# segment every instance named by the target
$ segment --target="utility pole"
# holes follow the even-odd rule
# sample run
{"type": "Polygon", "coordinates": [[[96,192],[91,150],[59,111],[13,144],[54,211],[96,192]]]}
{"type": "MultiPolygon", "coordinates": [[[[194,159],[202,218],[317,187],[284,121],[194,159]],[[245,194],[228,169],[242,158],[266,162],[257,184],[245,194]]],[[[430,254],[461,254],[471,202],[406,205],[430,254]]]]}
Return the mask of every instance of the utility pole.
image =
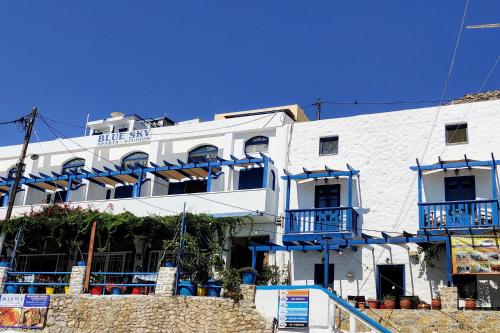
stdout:
{"type": "Polygon", "coordinates": [[[321,108],[322,104],[321,99],[318,98],[316,103],[313,104],[315,105],[317,110],[316,115],[316,120],[321,120],[321,108]]]}
{"type": "MultiPolygon", "coordinates": [[[[11,218],[12,212],[16,197],[17,191],[21,177],[24,170],[24,162],[26,155],[27,150],[30,140],[34,124],[35,119],[37,115],[37,108],[33,107],[26,125],[25,132],[24,141],[20,156],[18,161],[16,165],[16,171],[15,175],[14,182],[11,187],[8,205],[4,222],[9,220],[11,218]]],[[[2,231],[0,235],[0,255],[2,254],[5,237],[4,226],[2,226],[2,231]]]]}

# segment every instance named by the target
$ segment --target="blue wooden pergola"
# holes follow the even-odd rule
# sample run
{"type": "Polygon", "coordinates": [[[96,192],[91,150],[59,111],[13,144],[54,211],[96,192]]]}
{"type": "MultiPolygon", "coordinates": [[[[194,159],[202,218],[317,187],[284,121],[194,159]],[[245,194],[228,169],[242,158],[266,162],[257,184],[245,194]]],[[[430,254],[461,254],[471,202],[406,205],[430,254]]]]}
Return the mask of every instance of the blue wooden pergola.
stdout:
{"type": "MultiPolygon", "coordinates": [[[[212,180],[220,176],[223,167],[238,168],[263,167],[263,173],[262,187],[266,188],[269,171],[269,165],[274,163],[271,158],[261,153],[258,157],[247,155],[243,159],[231,155],[229,160],[218,157],[216,161],[208,161],[201,163],[188,163],[178,160],[176,165],[165,161],[160,165],[150,162],[151,167],[137,166],[133,168],[122,168],[116,164],[111,168],[105,166],[100,169],[94,168],[90,171],[83,169],[77,172],[62,174],[54,172],[50,175],[45,174],[22,176],[19,185],[24,185],[35,188],[41,191],[47,191],[66,190],[65,202],[70,201],[70,193],[81,185],[81,180],[85,179],[102,187],[133,184],[133,197],[139,197],[145,179],[144,175],[150,173],[164,180],[178,182],[196,179],[207,179],[207,192],[211,192],[212,180]]],[[[13,191],[14,179],[0,177],[0,193],[4,193],[8,198],[13,191]]],[[[4,199],[4,203],[9,201],[4,199]]]]}
{"type": "Polygon", "coordinates": [[[420,232],[429,232],[439,234],[444,230],[453,229],[470,229],[465,233],[482,232],[480,229],[487,228],[499,228],[498,203],[498,193],[496,179],[496,167],[500,162],[495,159],[493,153],[491,153],[491,160],[485,161],[471,160],[465,154],[463,160],[457,161],[444,161],[438,156],[438,163],[427,165],[420,165],[419,160],[416,158],[416,165],[410,167],[411,170],[417,171],[419,219],[419,226],[420,232]],[[481,200],[466,200],[462,201],[423,203],[423,176],[425,172],[454,170],[465,169],[470,170],[474,168],[483,168],[490,169],[491,175],[491,189],[492,195],[491,199],[481,200]],[[452,218],[446,213],[453,210],[457,211],[452,218]],[[459,213],[467,211],[466,215],[459,213]]]}

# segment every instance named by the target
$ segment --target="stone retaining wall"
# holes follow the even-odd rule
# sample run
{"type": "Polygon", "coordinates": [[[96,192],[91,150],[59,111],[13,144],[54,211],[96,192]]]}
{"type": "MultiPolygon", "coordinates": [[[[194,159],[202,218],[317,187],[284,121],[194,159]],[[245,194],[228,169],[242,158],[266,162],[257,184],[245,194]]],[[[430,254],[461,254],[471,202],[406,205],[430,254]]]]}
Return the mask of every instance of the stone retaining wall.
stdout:
{"type": "Polygon", "coordinates": [[[266,322],[264,318],[252,307],[235,303],[230,299],[206,297],[192,297],[149,295],[124,295],[116,296],[110,295],[102,296],[80,295],[53,295],[51,300],[47,317],[47,324],[43,332],[77,332],[81,333],[92,332],[116,332],[120,333],[139,332],[270,332],[271,323],[266,322]]]}
{"type": "MultiPolygon", "coordinates": [[[[363,312],[394,332],[409,333],[433,333],[442,332],[465,333],[473,332],[490,333],[500,333],[500,311],[461,311],[457,310],[451,311],[421,310],[373,310],[365,309],[363,312]]],[[[349,320],[346,316],[342,321],[342,329],[348,329],[349,320]]],[[[357,327],[361,332],[370,331],[360,325],[357,327]]]]}

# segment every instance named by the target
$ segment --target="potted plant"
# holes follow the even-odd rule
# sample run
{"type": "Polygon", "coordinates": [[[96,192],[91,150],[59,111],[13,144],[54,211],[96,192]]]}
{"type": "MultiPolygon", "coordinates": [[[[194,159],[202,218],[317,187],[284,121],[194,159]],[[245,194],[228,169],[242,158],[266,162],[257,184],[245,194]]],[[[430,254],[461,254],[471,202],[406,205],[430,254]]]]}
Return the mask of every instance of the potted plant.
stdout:
{"type": "Polygon", "coordinates": [[[408,297],[402,296],[399,303],[401,309],[411,309],[412,307],[412,302],[410,297],[408,297]]]}
{"type": "Polygon", "coordinates": [[[28,286],[27,290],[28,294],[36,294],[37,292],[37,287],[32,285],[30,286],[28,286]]]}
{"type": "Polygon", "coordinates": [[[431,305],[427,303],[422,300],[419,299],[419,301],[417,307],[418,309],[423,310],[429,310],[431,309],[431,305]]]}
{"type": "Polygon", "coordinates": [[[64,292],[65,294],[69,294],[69,287],[70,279],[70,275],[63,275],[61,280],[63,281],[61,282],[68,284],[67,286],[64,286],[64,292]]]}
{"type": "Polygon", "coordinates": [[[433,311],[434,310],[441,310],[441,300],[439,296],[436,296],[438,297],[432,299],[431,303],[433,311]]]}
{"type": "Polygon", "coordinates": [[[77,266],[84,267],[86,266],[86,262],[82,260],[83,261],[78,261],[77,264],[77,266]]]}
{"type": "MultiPolygon", "coordinates": [[[[91,289],[91,295],[102,295],[103,293],[103,286],[101,285],[94,285],[91,289]]],[[[92,283],[95,284],[100,284],[104,283],[104,276],[102,275],[96,275],[92,276],[92,283]]]]}
{"type": "Polygon", "coordinates": [[[472,298],[466,298],[465,304],[465,308],[468,310],[475,310],[477,305],[476,300],[472,298]]]}
{"type": "Polygon", "coordinates": [[[221,289],[222,289],[221,282],[214,279],[209,279],[207,282],[207,295],[210,297],[220,297],[221,289]]]}
{"type": "Polygon", "coordinates": [[[358,301],[357,303],[357,307],[360,309],[366,309],[366,303],[363,301],[358,301]]]}
{"type": "Polygon", "coordinates": [[[251,285],[255,284],[257,274],[255,270],[253,268],[249,267],[245,267],[240,269],[240,273],[242,274],[242,283],[245,284],[251,285]]]}
{"type": "Polygon", "coordinates": [[[178,294],[182,296],[194,296],[195,294],[195,288],[193,284],[191,282],[189,278],[186,274],[181,274],[180,277],[178,284],[178,294]]]}
{"type": "Polygon", "coordinates": [[[226,270],[222,273],[223,277],[223,283],[222,287],[224,288],[224,296],[232,299],[238,301],[242,299],[241,286],[242,280],[239,271],[233,268],[226,270]]]}
{"type": "Polygon", "coordinates": [[[396,305],[396,300],[395,296],[391,295],[386,295],[384,298],[384,305],[386,309],[395,309],[396,305]]]}
{"type": "Polygon", "coordinates": [[[132,290],[131,294],[136,295],[141,295],[142,293],[143,288],[141,287],[133,287],[132,290]]]}
{"type": "Polygon", "coordinates": [[[278,266],[276,265],[267,265],[262,268],[262,270],[257,273],[256,280],[256,284],[259,285],[278,285],[280,282],[280,270],[278,266]]]}
{"type": "Polygon", "coordinates": [[[379,301],[375,298],[368,298],[368,305],[369,309],[378,309],[379,305],[379,301]]]}

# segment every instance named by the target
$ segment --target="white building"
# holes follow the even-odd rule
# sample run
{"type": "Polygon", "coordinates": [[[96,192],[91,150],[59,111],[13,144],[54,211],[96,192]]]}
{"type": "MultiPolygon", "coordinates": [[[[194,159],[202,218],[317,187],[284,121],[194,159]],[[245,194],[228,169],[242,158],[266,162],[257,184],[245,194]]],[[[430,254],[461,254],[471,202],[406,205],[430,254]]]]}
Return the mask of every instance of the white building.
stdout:
{"type": "MultiPolygon", "coordinates": [[[[388,294],[417,295],[428,301],[441,284],[473,285],[479,287],[480,306],[500,307],[499,276],[475,274],[452,275],[450,246],[440,253],[433,267],[425,267],[425,262],[417,260],[419,244],[430,243],[445,245],[459,233],[491,233],[499,226],[496,164],[493,155],[500,155],[499,117],[500,101],[481,102],[381,113],[310,122],[297,105],[217,115],[213,121],[192,120],[178,123],[165,119],[146,121],[137,116],[114,114],[112,118],[88,123],[90,135],[30,144],[22,185],[16,197],[15,214],[22,214],[50,202],[60,202],[118,212],[126,210],[138,215],[180,213],[185,202],[188,210],[222,216],[251,215],[254,222],[251,229],[242,230],[239,238],[233,239],[233,253],[228,258],[234,266],[245,266],[253,263],[248,241],[249,234],[258,245],[253,246],[257,267],[264,262],[279,265],[289,272],[290,282],[295,285],[327,284],[340,296],[382,297],[388,294]]],[[[15,164],[19,155],[20,146],[0,147],[0,189],[4,192],[0,218],[4,216],[15,164]]],[[[117,250],[103,259],[108,268],[123,269],[128,255],[117,250]]],[[[151,262],[157,252],[150,251],[151,262]]]]}

